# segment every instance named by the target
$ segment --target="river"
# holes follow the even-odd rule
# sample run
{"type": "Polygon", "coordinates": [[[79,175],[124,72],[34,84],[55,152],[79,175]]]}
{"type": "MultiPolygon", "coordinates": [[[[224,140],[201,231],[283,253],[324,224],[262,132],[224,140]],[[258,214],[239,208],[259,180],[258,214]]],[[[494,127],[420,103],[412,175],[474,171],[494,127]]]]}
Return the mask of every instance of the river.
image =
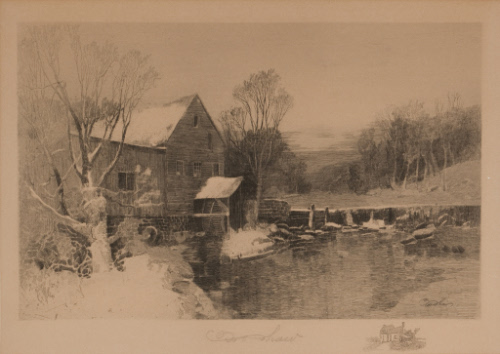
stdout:
{"type": "Polygon", "coordinates": [[[434,239],[417,248],[404,246],[399,242],[409,234],[399,233],[385,236],[378,234],[338,234],[335,240],[315,241],[300,248],[290,248],[261,259],[250,261],[235,261],[210,268],[206,277],[197,277],[197,282],[209,295],[223,318],[250,319],[332,319],[407,318],[475,318],[479,316],[480,243],[479,228],[444,227],[436,232],[434,239]],[[452,247],[460,245],[466,250],[462,253],[452,251],[452,247]]]}

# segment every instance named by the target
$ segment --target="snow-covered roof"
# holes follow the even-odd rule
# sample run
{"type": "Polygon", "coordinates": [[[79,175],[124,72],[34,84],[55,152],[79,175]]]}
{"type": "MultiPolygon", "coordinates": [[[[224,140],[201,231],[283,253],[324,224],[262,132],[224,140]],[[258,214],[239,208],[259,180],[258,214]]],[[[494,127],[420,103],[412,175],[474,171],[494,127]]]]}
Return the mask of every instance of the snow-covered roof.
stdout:
{"type": "MultiPolygon", "coordinates": [[[[124,142],[128,144],[151,147],[155,147],[166,142],[170,137],[176,126],[184,114],[196,95],[193,95],[184,97],[162,106],[146,108],[133,114],[131,122],[128,127],[126,136],[124,142]]],[[[121,120],[115,128],[111,140],[121,142],[122,127],[123,127],[121,120]]],[[[95,126],[91,136],[102,138],[104,131],[104,125],[95,126]]]]}
{"type": "Polygon", "coordinates": [[[244,177],[236,177],[232,178],[226,177],[217,177],[212,177],[207,180],[205,185],[196,196],[195,199],[208,199],[227,198],[231,196],[237,189],[240,185],[244,177]]]}

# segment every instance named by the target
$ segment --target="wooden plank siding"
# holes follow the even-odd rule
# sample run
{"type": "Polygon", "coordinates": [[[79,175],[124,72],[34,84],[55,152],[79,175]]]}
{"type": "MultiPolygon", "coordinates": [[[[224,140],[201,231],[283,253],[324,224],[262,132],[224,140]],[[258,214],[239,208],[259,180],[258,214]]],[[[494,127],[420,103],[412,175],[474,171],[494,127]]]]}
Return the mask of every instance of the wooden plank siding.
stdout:
{"type": "Polygon", "coordinates": [[[166,154],[168,163],[167,170],[167,212],[172,215],[193,214],[193,202],[196,195],[209,177],[213,177],[213,167],[215,163],[219,164],[220,175],[224,176],[224,147],[223,142],[217,130],[213,124],[200,99],[196,96],[187,109],[166,144],[166,154]],[[177,175],[176,170],[177,161],[184,161],[184,175],[177,175]],[[201,163],[201,173],[199,177],[194,177],[194,163],[201,163]],[[212,149],[209,145],[209,134],[211,133],[212,149]],[[193,124],[197,115],[197,127],[193,124]]]}
{"type": "MultiPolygon", "coordinates": [[[[159,190],[161,197],[159,201],[164,203],[166,198],[165,179],[165,171],[166,157],[164,149],[152,148],[125,144],[115,167],[108,175],[104,181],[102,187],[119,193],[121,203],[126,204],[133,204],[136,199],[141,196],[137,194],[137,188],[133,191],[119,191],[118,184],[118,173],[133,173],[135,176],[135,183],[138,184],[138,179],[141,173],[149,169],[150,173],[148,180],[148,189],[153,190],[159,190]]],[[[108,214],[111,216],[165,216],[166,205],[144,206],[134,208],[121,206],[116,203],[108,203],[108,214]]],[[[100,155],[96,160],[94,168],[101,173],[113,158],[120,143],[114,142],[104,145],[100,155]]]]}
{"type": "MultiPolygon", "coordinates": [[[[148,147],[129,144],[124,144],[122,153],[115,167],[103,182],[102,187],[119,193],[119,198],[122,204],[133,204],[139,195],[133,191],[119,191],[119,173],[134,173],[136,185],[140,173],[149,168],[150,172],[150,189],[159,190],[163,207],[149,206],[138,208],[122,206],[116,203],[108,203],[108,216],[164,217],[190,215],[194,213],[194,198],[209,177],[213,176],[214,164],[219,164],[219,175],[224,177],[224,145],[219,133],[210,118],[198,96],[195,96],[176,126],[166,143],[157,147],[148,147]],[[184,175],[176,175],[176,161],[184,161],[184,175]],[[201,171],[200,176],[194,176],[194,163],[201,163],[201,171]],[[197,126],[194,126],[194,116],[198,116],[197,126]],[[209,145],[209,133],[211,137],[211,149],[209,145]]],[[[113,159],[120,142],[110,141],[105,144],[94,164],[92,174],[95,183],[113,159]]],[[[59,145],[64,152],[58,155],[65,161],[60,161],[63,172],[71,168],[71,162],[68,152],[67,139],[62,139],[59,145]]],[[[80,188],[80,182],[75,174],[71,172],[70,185],[75,188],[80,188]]],[[[78,136],[72,135],[73,150],[78,154],[78,136]]],[[[99,138],[93,138],[93,146],[99,143],[99,138]]]]}

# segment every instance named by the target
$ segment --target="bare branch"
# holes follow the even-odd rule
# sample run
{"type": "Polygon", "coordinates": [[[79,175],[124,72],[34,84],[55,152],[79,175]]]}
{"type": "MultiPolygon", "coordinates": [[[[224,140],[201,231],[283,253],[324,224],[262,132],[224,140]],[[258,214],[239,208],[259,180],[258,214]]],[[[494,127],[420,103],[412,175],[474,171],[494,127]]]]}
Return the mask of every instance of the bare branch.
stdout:
{"type": "Polygon", "coordinates": [[[60,220],[73,225],[82,227],[86,225],[78,221],[67,215],[63,215],[61,214],[55,209],[43,201],[33,189],[31,186],[27,185],[27,187],[29,191],[31,196],[42,206],[53,214],[53,216],[54,216],[60,220]]]}

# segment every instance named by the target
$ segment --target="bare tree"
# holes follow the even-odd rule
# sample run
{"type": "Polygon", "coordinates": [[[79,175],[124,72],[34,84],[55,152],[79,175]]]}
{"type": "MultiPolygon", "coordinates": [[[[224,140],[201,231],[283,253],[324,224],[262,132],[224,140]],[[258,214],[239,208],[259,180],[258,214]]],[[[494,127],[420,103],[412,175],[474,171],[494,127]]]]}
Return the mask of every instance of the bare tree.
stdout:
{"type": "Polygon", "coordinates": [[[446,168],[449,167],[450,158],[453,165],[455,162],[455,157],[451,145],[454,137],[455,125],[457,119],[463,109],[462,99],[460,94],[455,92],[456,93],[448,93],[448,110],[445,112],[439,111],[436,115],[436,122],[437,132],[442,150],[444,159],[441,174],[441,182],[443,191],[447,189],[446,180],[446,168]]]}
{"type": "Polygon", "coordinates": [[[408,179],[411,165],[416,162],[416,183],[418,183],[418,179],[421,155],[423,151],[424,133],[424,122],[427,116],[426,112],[424,110],[424,106],[423,102],[415,101],[411,101],[408,105],[402,107],[401,112],[402,116],[408,123],[408,131],[407,138],[404,144],[405,146],[405,151],[403,155],[406,162],[406,171],[403,183],[403,189],[405,189],[407,180],[408,179]]]}
{"type": "Polygon", "coordinates": [[[233,97],[238,104],[230,110],[223,112],[221,116],[221,121],[226,132],[226,140],[230,147],[236,150],[241,157],[248,165],[256,186],[256,194],[255,215],[257,215],[262,195],[263,175],[275,157],[280,140],[279,125],[293,104],[293,99],[280,84],[280,77],[273,69],[253,74],[233,91],[233,97]]]}
{"type": "Polygon", "coordinates": [[[83,228],[90,227],[89,241],[99,249],[93,251],[94,259],[98,253],[105,258],[110,258],[109,245],[105,245],[105,219],[106,200],[101,185],[106,177],[115,166],[121,154],[127,130],[132,118],[132,114],[145,92],[150,89],[158,77],[158,73],[148,65],[148,57],[143,55],[138,51],[131,51],[120,56],[116,47],[110,44],[83,43],[77,27],[41,25],[29,27],[27,34],[22,47],[24,51],[22,55],[26,57],[22,70],[20,96],[23,108],[22,115],[31,125],[39,138],[38,142],[56,178],[59,197],[59,210],[55,209],[29,185],[30,194],[59,220],[83,228]],[[72,168],[81,182],[81,190],[84,202],[83,211],[86,217],[86,222],[82,223],[73,218],[66,207],[64,199],[64,180],[52,157],[52,153],[48,148],[46,133],[49,123],[54,122],[53,108],[56,104],[62,108],[62,112],[67,115],[68,152],[72,163],[72,168]],[[103,147],[112,137],[115,129],[119,129],[120,142],[113,158],[102,171],[94,171],[93,167],[103,147]],[[68,40],[69,48],[64,46],[68,40]]]}

